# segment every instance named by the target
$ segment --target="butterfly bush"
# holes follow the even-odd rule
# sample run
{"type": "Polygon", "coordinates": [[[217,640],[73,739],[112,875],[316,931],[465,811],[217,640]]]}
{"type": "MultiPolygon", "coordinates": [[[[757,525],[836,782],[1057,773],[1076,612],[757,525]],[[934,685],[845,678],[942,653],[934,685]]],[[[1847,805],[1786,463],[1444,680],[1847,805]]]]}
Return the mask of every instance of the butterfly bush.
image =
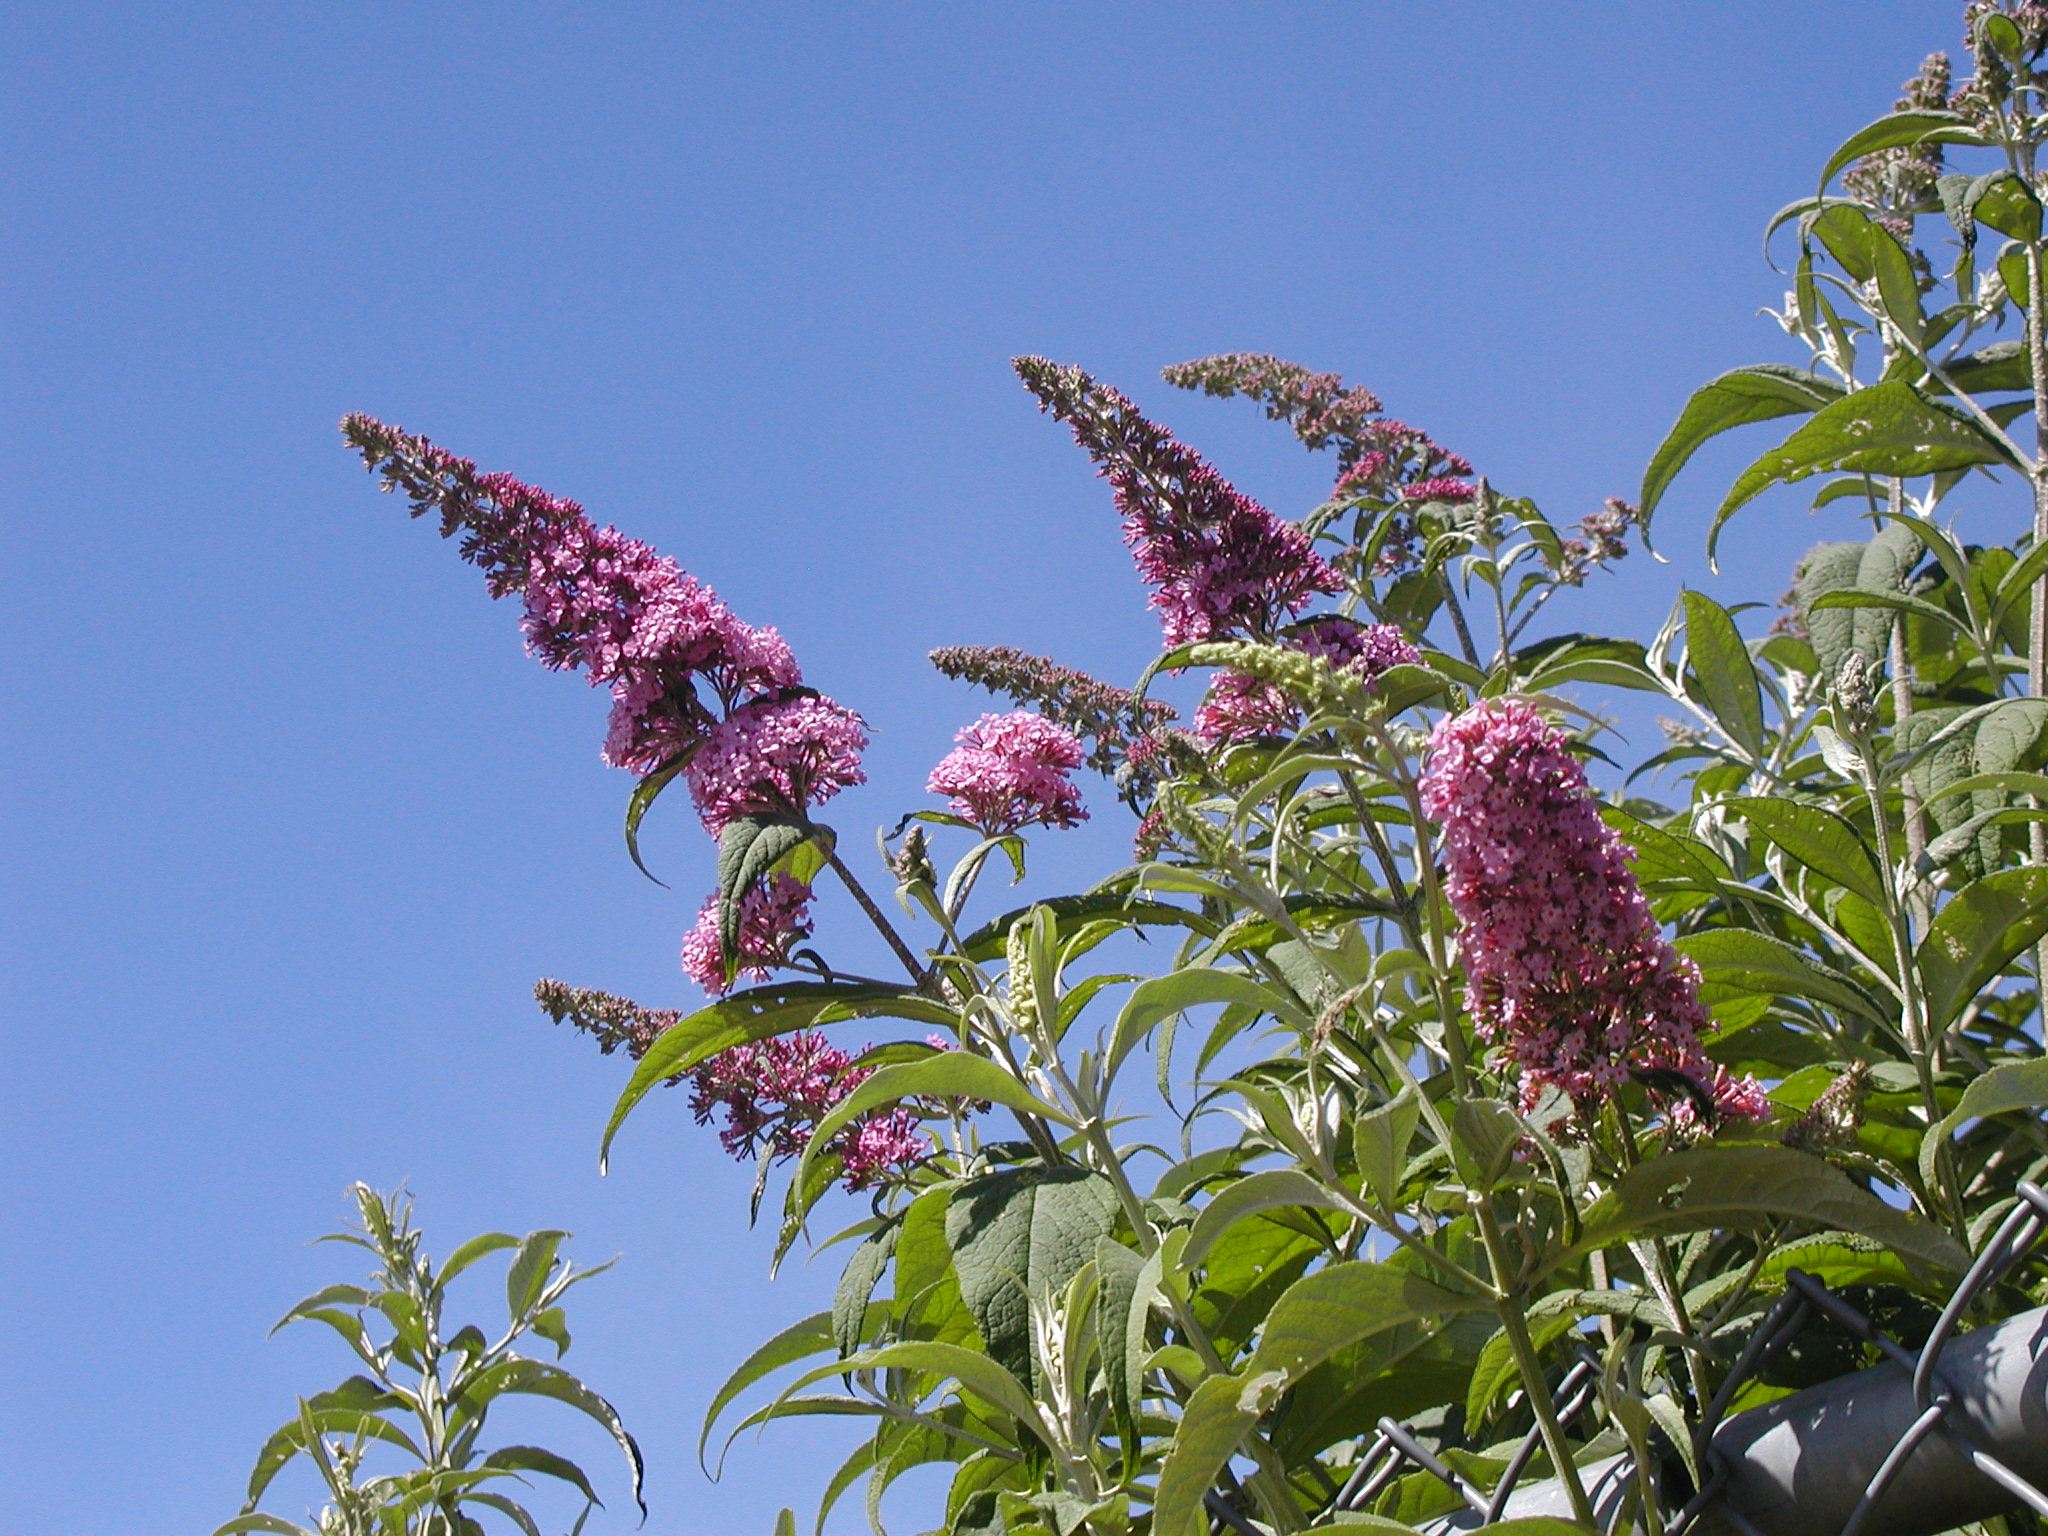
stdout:
{"type": "Polygon", "coordinates": [[[1492,699],[1436,725],[1421,786],[1422,808],[1440,824],[1448,898],[1459,921],[1459,944],[1474,1024],[1521,1076],[1523,1105],[1532,1107],[1545,1085],[1560,1088],[1588,1111],[1637,1071],[1674,1071],[1693,1081],[1719,1114],[1759,1118],[1767,1107],[1759,1083],[1733,1077],[1708,1058],[1700,1042],[1714,1027],[1698,996],[1698,969],[1663,937],[1628,866],[1631,849],[1601,820],[1583,770],[1563,735],[1526,702],[1492,699]]]}
{"type": "Polygon", "coordinates": [[[933,768],[926,786],[931,793],[950,796],[950,808],[987,836],[1003,835],[1030,825],[1070,827],[1087,818],[1078,789],[1066,775],[1082,763],[1082,746],[1072,731],[1029,711],[985,715],[956,734],[958,745],[933,768]]]}
{"type": "Polygon", "coordinates": [[[710,730],[685,769],[689,790],[706,830],[716,836],[735,816],[751,813],[798,814],[865,780],[860,753],[869,744],[861,718],[821,696],[762,699],[740,706],[710,730]]]}

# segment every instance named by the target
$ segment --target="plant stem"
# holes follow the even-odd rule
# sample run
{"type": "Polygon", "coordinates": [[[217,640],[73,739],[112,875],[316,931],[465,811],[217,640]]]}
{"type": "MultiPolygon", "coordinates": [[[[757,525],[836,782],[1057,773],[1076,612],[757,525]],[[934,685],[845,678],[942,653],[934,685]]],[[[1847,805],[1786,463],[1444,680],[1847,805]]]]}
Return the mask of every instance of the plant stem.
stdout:
{"type": "Polygon", "coordinates": [[[1576,1520],[1589,1527],[1595,1523],[1592,1508],[1550,1396],[1550,1389],[1526,1325],[1518,1291],[1511,1280],[1504,1243],[1486,1195],[1475,1191],[1468,1199],[1494,1272],[1497,1291],[1496,1309],[1555,1475],[1565,1488],[1576,1520]]]}
{"type": "Polygon", "coordinates": [[[917,985],[925,985],[929,975],[913,952],[835,851],[828,854],[828,863],[846,886],[860,907],[888,943],[917,985]]]}

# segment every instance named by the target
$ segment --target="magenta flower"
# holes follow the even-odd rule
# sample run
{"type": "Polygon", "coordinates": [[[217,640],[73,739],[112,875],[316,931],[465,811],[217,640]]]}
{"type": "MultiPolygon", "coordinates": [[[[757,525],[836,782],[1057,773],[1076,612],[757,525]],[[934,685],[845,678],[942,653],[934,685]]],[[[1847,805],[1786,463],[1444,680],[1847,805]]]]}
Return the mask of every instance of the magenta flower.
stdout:
{"type": "Polygon", "coordinates": [[[1436,726],[1421,787],[1423,808],[1441,825],[1447,896],[1460,922],[1459,943],[1475,1025],[1520,1074],[1525,1108],[1546,1083],[1559,1087],[1585,1107],[1611,1092],[1635,1070],[1664,1069],[1684,1074],[1723,1114],[1753,1118],[1763,1113],[1762,1091],[1752,1079],[1734,1079],[1704,1054],[1700,1041],[1714,1027],[1697,994],[1698,969],[1665,941],[1626,863],[1631,851],[1601,820],[1582,768],[1561,733],[1525,702],[1489,700],[1436,726]]]}
{"type": "MultiPolygon", "coordinates": [[[[871,1068],[852,1066],[852,1059],[816,1032],[806,1030],[733,1047],[701,1062],[690,1074],[692,1113],[700,1125],[721,1117],[719,1139],[726,1152],[744,1161],[764,1154],[777,1161],[801,1154],[819,1122],[873,1072],[871,1068]]],[[[862,1115],[839,1132],[829,1145],[842,1159],[841,1180],[850,1191],[865,1188],[895,1170],[915,1164],[930,1154],[933,1146],[913,1109],[899,1106],[862,1115]]]]}
{"type": "Polygon", "coordinates": [[[797,687],[802,678],[787,645],[774,630],[745,625],[711,591],[650,547],[611,528],[594,526],[576,502],[553,496],[503,473],[479,474],[474,463],[364,415],[345,418],[343,431],[392,490],[404,490],[416,515],[437,509],[444,537],[462,533],[462,557],[482,568],[492,597],[522,593],[529,650],[549,668],[585,671],[593,685],[610,685],[613,701],[604,760],[640,774],[651,771],[696,745],[713,723],[749,697],[797,687]]]}
{"type": "Polygon", "coordinates": [[[1066,776],[1083,761],[1081,743],[1071,731],[1032,712],[1020,711],[1004,714],[985,714],[955,735],[959,744],[931,770],[927,791],[949,796],[952,810],[974,824],[986,836],[1003,835],[1028,825],[1069,827],[1086,818],[1078,789],[1066,776]]]}
{"type": "Polygon", "coordinates": [[[744,703],[708,731],[685,771],[690,792],[706,829],[716,836],[734,816],[749,813],[801,814],[850,785],[865,782],[859,756],[869,742],[860,717],[820,695],[807,693],[744,703]]]}
{"type": "MultiPolygon", "coordinates": [[[[1217,674],[1192,722],[1193,732],[1211,746],[1289,732],[1301,721],[1301,708],[1285,689],[1244,673],[1224,669],[1217,674]]],[[[1416,662],[1419,655],[1397,626],[1386,624],[1365,626],[1339,616],[1310,620],[1284,636],[1287,644],[1358,675],[1368,686],[1391,665],[1416,662]]]]}
{"type": "Polygon", "coordinates": [[[1140,574],[1156,589],[1151,600],[1171,646],[1235,633],[1268,634],[1286,615],[1298,612],[1312,594],[1340,591],[1339,576],[1312,549],[1306,535],[1232,487],[1205,460],[1141,415],[1127,398],[1078,369],[1035,358],[1019,358],[1012,364],[1045,409],[1067,424],[1110,482],[1140,574]]]}
{"type": "Polygon", "coordinates": [[[1448,477],[1438,477],[1412,482],[1401,489],[1402,499],[1410,501],[1436,501],[1460,503],[1471,500],[1475,492],[1473,485],[1465,480],[1448,477]]]}
{"type": "MultiPolygon", "coordinates": [[[[812,933],[812,923],[808,910],[810,886],[778,872],[742,898],[736,948],[737,967],[734,979],[766,980],[771,969],[785,964],[792,944],[812,933]]],[[[709,993],[720,996],[728,990],[725,959],[720,947],[717,893],[712,893],[681,943],[681,968],[709,993]]]]}

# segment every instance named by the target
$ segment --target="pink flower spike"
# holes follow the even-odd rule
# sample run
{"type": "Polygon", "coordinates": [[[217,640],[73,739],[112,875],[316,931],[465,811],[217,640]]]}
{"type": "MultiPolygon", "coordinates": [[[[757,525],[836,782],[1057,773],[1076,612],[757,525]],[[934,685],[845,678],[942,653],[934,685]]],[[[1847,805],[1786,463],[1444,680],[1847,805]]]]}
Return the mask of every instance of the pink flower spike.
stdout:
{"type": "MultiPolygon", "coordinates": [[[[1447,896],[1459,921],[1459,945],[1475,1027],[1520,1074],[1525,1108],[1551,1083],[1587,1106],[1611,1094],[1635,1069],[1675,1070],[1696,1084],[1723,1114],[1757,1119],[1765,1110],[1761,1088],[1751,1079],[1733,1079],[1707,1057],[1700,1041],[1714,1026],[1698,995],[1698,968],[1665,940],[1626,862],[1631,851],[1605,823],[1566,738],[1525,702],[1495,699],[1438,723],[1421,788],[1423,810],[1441,825],[1447,896]]],[[[1673,1119],[1686,1121],[1691,1111],[1674,1102],[1673,1119]]]]}
{"type": "Polygon", "coordinates": [[[1064,727],[1026,710],[1006,714],[985,714],[955,735],[959,745],[934,766],[926,789],[950,797],[949,806],[987,836],[1007,834],[1028,825],[1069,827],[1086,818],[1078,789],[1066,775],[1083,761],[1078,738],[1064,727]]]}

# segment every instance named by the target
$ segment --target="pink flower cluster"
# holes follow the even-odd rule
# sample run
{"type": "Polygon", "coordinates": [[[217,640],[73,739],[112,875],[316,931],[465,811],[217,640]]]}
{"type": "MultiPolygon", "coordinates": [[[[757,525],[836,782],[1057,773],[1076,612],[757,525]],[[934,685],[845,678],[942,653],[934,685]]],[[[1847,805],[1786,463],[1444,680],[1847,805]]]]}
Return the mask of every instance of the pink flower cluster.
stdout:
{"type": "MultiPolygon", "coordinates": [[[[1301,720],[1301,708],[1284,689],[1247,674],[1224,669],[1217,674],[1192,722],[1194,733],[1211,746],[1286,733],[1301,720]]],[[[1286,644],[1358,675],[1369,685],[1391,665],[1414,663],[1419,655],[1397,626],[1389,624],[1361,625],[1346,618],[1327,616],[1296,626],[1284,637],[1286,644]]]]}
{"type": "Polygon", "coordinates": [[[1266,635],[1316,593],[1335,593],[1342,586],[1336,572],[1314,552],[1306,535],[1238,491],[1198,455],[1141,415],[1127,398],[1078,369],[1036,358],[1018,358],[1012,365],[1044,408],[1066,423],[1108,480],[1141,576],[1156,589],[1150,603],[1159,612],[1166,641],[1173,645],[1234,634],[1266,635]]]}
{"type": "MultiPolygon", "coordinates": [[[[743,1161],[763,1154],[778,1161],[802,1153],[818,1123],[874,1070],[851,1066],[852,1058],[814,1031],[806,1030],[736,1046],[706,1059],[690,1072],[690,1106],[698,1125],[720,1116],[719,1140],[727,1152],[743,1161]]],[[[916,1163],[929,1154],[933,1146],[912,1109],[899,1106],[858,1117],[835,1136],[829,1147],[842,1158],[842,1182],[851,1190],[863,1189],[894,1169],[916,1163]]]]}
{"type": "MultiPolygon", "coordinates": [[[[778,872],[742,898],[735,952],[735,979],[766,980],[772,968],[786,963],[792,945],[813,931],[809,914],[810,886],[778,872]]],[[[726,958],[720,947],[718,894],[714,892],[706,901],[681,945],[681,968],[709,993],[722,994],[728,989],[726,958]]]]}
{"type": "Polygon", "coordinates": [[[1086,818],[1078,789],[1066,776],[1083,761],[1081,743],[1071,731],[1030,711],[1003,714],[987,713],[955,735],[959,744],[931,770],[927,790],[950,797],[951,810],[973,823],[986,836],[1003,835],[1029,825],[1069,827],[1086,818]]]}
{"type": "Polygon", "coordinates": [[[800,814],[807,806],[824,802],[849,785],[865,782],[859,754],[869,742],[859,717],[819,695],[799,694],[742,704],[709,730],[685,770],[690,791],[706,830],[716,836],[730,819],[746,813],[800,814]]]}
{"type": "MultiPolygon", "coordinates": [[[[688,786],[705,827],[715,836],[732,817],[751,812],[798,815],[863,778],[859,757],[868,740],[860,717],[802,686],[801,672],[787,644],[775,630],[748,625],[672,559],[610,527],[596,527],[579,506],[499,473],[488,474],[421,437],[356,414],[343,420],[344,433],[391,490],[404,490],[416,515],[438,510],[444,537],[461,532],[463,557],[484,570],[492,597],[522,594],[527,647],[548,668],[585,672],[593,685],[609,685],[613,701],[603,756],[614,765],[642,775],[684,760],[688,786]]],[[[786,957],[791,940],[809,932],[806,887],[791,880],[751,895],[737,962],[742,973],[759,978],[786,957]]],[[[684,945],[684,967],[714,992],[726,989],[714,915],[708,934],[701,916],[684,945]]]]}
{"type": "MultiPolygon", "coordinates": [[[[1736,1079],[1706,1056],[1700,1041],[1713,1025],[1697,994],[1698,969],[1665,941],[1626,863],[1631,851],[1601,820],[1582,768],[1561,733],[1525,702],[1491,699],[1436,726],[1421,787],[1423,809],[1441,825],[1447,896],[1460,922],[1459,941],[1475,1025],[1520,1073],[1525,1108],[1547,1083],[1589,1106],[1636,1072],[1675,1071],[1691,1081],[1720,1115],[1759,1118],[1766,1110],[1762,1090],[1753,1079],[1736,1079]]],[[[1681,1100],[1672,1113],[1688,1119],[1690,1102],[1681,1100]]]]}

